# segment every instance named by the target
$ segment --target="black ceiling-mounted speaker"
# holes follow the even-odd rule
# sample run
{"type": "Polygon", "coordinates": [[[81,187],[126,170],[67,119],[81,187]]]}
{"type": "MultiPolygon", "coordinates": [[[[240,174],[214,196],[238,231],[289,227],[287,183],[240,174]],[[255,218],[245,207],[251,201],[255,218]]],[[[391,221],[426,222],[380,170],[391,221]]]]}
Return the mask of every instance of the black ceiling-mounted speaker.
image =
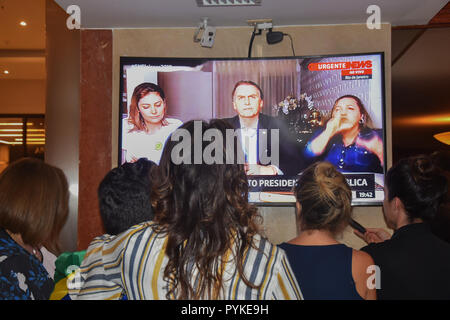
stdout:
{"type": "Polygon", "coordinates": [[[274,32],[270,29],[267,33],[266,35],[266,39],[268,44],[275,44],[281,42],[283,39],[283,32],[278,31],[274,32]]]}

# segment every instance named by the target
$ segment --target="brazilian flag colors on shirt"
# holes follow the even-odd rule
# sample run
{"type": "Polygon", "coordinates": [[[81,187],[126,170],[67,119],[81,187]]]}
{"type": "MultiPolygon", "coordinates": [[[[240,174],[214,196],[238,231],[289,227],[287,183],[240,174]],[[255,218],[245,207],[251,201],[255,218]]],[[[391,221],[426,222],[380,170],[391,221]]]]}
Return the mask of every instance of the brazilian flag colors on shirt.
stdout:
{"type": "Polygon", "coordinates": [[[86,252],[86,250],[81,251],[73,252],[66,252],[60,255],[55,262],[55,272],[54,279],[55,285],[54,290],[50,296],[50,300],[71,300],[69,293],[69,289],[67,285],[76,275],[76,273],[80,266],[86,252]]]}

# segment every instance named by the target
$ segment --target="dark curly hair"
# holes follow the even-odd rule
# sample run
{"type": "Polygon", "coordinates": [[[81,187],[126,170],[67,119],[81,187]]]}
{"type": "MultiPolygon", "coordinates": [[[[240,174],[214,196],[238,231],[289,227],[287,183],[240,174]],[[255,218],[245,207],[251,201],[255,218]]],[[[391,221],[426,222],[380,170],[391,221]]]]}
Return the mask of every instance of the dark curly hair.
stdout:
{"type": "Polygon", "coordinates": [[[419,155],[399,160],[393,167],[388,170],[386,177],[386,185],[388,189],[388,200],[391,201],[397,196],[402,202],[411,222],[417,218],[421,219],[426,222],[431,222],[438,211],[440,205],[443,201],[447,192],[447,180],[438,167],[433,163],[432,158],[426,155],[419,155]]]}
{"type": "Polygon", "coordinates": [[[151,182],[149,175],[151,168],[156,164],[148,159],[141,158],[137,162],[131,163],[126,163],[108,172],[98,187],[98,195],[100,212],[105,230],[109,234],[116,235],[126,230],[132,226],[153,219],[153,212],[150,199],[151,182]]]}
{"type": "MultiPolygon", "coordinates": [[[[255,288],[259,288],[247,279],[243,271],[245,253],[253,243],[253,237],[259,230],[260,217],[255,206],[248,203],[248,184],[243,165],[236,162],[238,143],[236,136],[234,136],[234,164],[226,164],[227,150],[226,143],[223,143],[222,163],[205,164],[194,164],[194,154],[190,154],[191,163],[174,164],[171,158],[172,151],[178,142],[168,140],[163,152],[159,168],[154,171],[154,184],[151,195],[155,212],[155,231],[168,235],[166,254],[169,260],[163,274],[169,285],[169,291],[166,298],[175,297],[179,299],[217,299],[223,284],[222,273],[223,259],[227,252],[233,252],[229,259],[234,259],[238,271],[246,285],[255,288]],[[194,286],[192,279],[192,266],[195,266],[199,273],[194,286]]],[[[208,123],[201,121],[201,134],[210,129],[218,129],[225,138],[225,130],[233,128],[224,120],[212,120],[208,123]]],[[[194,121],[189,121],[177,130],[186,130],[194,138],[194,121]]],[[[202,155],[209,142],[191,140],[189,145],[194,151],[194,144],[200,144],[202,155]]]]}

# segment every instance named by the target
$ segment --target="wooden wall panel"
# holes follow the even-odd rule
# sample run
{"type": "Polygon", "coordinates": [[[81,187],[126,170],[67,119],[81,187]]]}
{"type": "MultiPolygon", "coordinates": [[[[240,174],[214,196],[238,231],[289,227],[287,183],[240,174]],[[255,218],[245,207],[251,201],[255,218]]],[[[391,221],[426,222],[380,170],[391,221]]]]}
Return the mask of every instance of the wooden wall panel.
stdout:
{"type": "Polygon", "coordinates": [[[81,79],[80,132],[79,149],[80,147],[79,181],[78,236],[78,249],[85,249],[94,237],[104,232],[98,208],[97,189],[99,184],[105,175],[111,168],[111,153],[112,97],[112,30],[81,30],[81,79]]]}

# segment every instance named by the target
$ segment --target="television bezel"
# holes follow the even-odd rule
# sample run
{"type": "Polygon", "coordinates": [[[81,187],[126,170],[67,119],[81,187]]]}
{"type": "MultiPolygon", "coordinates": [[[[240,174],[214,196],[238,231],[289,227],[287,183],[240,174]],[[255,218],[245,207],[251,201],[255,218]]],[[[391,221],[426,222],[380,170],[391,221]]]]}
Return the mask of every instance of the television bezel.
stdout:
{"type": "MultiPolygon", "coordinates": [[[[384,160],[383,171],[384,176],[387,171],[387,149],[386,114],[386,86],[385,54],[382,50],[378,52],[372,52],[336,54],[324,54],[297,56],[252,57],[251,58],[245,57],[151,57],[121,56],[119,66],[120,70],[119,93],[119,105],[118,112],[119,116],[118,145],[118,155],[117,162],[119,167],[122,161],[122,113],[123,77],[124,65],[149,65],[150,60],[160,65],[168,64],[186,66],[190,65],[181,62],[192,61],[205,62],[219,60],[225,61],[240,60],[258,60],[303,59],[356,56],[379,55],[381,60],[380,66],[381,70],[381,102],[383,142],[383,156],[384,160]]],[[[296,202],[250,202],[259,207],[294,207],[296,202]]],[[[357,207],[373,207],[382,206],[384,200],[367,202],[363,200],[356,201],[352,198],[352,206],[357,207]]],[[[197,62],[194,66],[198,65],[197,62]]]]}

